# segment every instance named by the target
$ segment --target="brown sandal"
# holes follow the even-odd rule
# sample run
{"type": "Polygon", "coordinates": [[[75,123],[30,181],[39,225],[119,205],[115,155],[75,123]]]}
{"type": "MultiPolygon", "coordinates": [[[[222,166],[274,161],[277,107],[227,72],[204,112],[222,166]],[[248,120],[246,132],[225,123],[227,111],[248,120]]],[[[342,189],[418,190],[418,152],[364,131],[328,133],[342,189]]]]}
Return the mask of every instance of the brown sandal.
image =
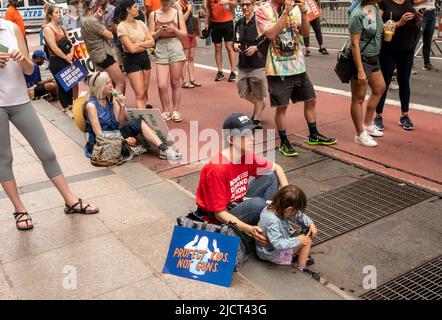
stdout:
{"type": "Polygon", "coordinates": [[[16,221],[16,228],[21,231],[29,230],[33,228],[32,219],[28,213],[26,212],[15,212],[13,215],[16,221]],[[24,223],[22,222],[26,222],[26,226],[19,226],[19,223],[24,223]],[[21,218],[25,216],[27,216],[26,220],[21,218]],[[31,222],[31,224],[28,223],[31,222]]]}
{"type": "Polygon", "coordinates": [[[66,206],[64,210],[65,214],[94,214],[99,212],[99,211],[98,207],[95,211],[87,212],[87,208],[91,207],[90,204],[87,204],[87,205],[83,207],[83,204],[82,199],[78,199],[78,202],[71,206],[70,206],[66,204],[64,205],[66,206]],[[80,205],[80,209],[75,208],[78,204],[80,205]]]}

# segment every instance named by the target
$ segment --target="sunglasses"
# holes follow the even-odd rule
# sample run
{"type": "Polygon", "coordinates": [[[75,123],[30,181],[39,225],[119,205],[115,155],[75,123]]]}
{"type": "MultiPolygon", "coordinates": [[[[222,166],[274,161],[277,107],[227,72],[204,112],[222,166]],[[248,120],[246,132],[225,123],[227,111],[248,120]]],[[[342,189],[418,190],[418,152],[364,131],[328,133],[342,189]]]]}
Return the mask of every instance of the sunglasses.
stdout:
{"type": "Polygon", "coordinates": [[[254,4],[250,3],[242,3],[238,5],[241,7],[250,7],[254,4]]]}

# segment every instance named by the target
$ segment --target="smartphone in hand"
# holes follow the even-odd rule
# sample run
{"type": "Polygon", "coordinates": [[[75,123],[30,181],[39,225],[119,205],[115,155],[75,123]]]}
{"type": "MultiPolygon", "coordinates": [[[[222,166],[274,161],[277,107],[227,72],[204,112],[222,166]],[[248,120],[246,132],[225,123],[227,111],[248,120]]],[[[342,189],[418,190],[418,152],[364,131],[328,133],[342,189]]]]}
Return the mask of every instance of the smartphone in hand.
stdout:
{"type": "Polygon", "coordinates": [[[9,52],[9,48],[1,43],[0,44],[0,52],[3,53],[7,53],[9,52]]]}

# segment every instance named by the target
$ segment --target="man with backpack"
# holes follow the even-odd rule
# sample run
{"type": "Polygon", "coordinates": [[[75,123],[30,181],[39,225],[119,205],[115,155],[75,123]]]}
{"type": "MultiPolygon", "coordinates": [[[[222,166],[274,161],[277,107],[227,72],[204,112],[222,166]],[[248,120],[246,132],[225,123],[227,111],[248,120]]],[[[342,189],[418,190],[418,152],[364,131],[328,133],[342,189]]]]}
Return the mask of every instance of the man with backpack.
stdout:
{"type": "Polygon", "coordinates": [[[286,131],[286,113],[290,100],[294,103],[299,102],[304,102],[304,113],[308,126],[309,131],[308,144],[313,145],[330,145],[336,143],[336,139],[327,137],[319,133],[316,126],[316,96],[315,91],[306,71],[305,61],[300,42],[300,36],[308,36],[310,32],[310,24],[307,17],[304,1],[300,0],[295,1],[289,0],[271,0],[261,5],[256,11],[256,21],[259,34],[268,39],[270,43],[266,52],[266,70],[270,96],[271,106],[276,108],[275,120],[281,141],[279,150],[282,155],[290,157],[298,155],[288,139],[286,131]]]}
{"type": "Polygon", "coordinates": [[[251,236],[262,245],[268,244],[268,239],[262,235],[262,231],[257,225],[260,218],[260,213],[280,188],[288,184],[286,176],[282,168],[275,163],[254,154],[253,150],[254,144],[254,135],[253,130],[260,128],[251,122],[247,116],[241,113],[234,113],[225,119],[223,127],[224,139],[227,147],[212,158],[202,169],[196,195],[197,215],[204,220],[216,224],[232,222],[242,232],[251,236]],[[250,182],[250,177],[256,178],[250,182]]]}

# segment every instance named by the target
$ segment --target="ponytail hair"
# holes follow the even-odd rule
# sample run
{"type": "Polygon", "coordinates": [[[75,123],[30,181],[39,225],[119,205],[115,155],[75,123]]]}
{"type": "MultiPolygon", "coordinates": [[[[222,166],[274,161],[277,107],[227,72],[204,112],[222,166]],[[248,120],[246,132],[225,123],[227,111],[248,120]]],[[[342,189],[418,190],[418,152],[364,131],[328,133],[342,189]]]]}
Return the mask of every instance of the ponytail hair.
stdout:
{"type": "Polygon", "coordinates": [[[123,21],[127,19],[128,13],[128,9],[129,9],[137,2],[134,0],[123,0],[120,4],[120,20],[123,21]]]}

